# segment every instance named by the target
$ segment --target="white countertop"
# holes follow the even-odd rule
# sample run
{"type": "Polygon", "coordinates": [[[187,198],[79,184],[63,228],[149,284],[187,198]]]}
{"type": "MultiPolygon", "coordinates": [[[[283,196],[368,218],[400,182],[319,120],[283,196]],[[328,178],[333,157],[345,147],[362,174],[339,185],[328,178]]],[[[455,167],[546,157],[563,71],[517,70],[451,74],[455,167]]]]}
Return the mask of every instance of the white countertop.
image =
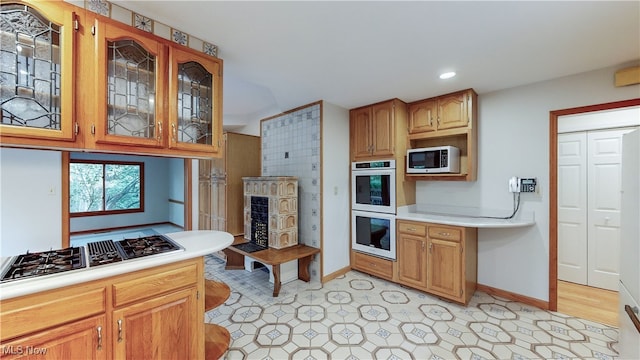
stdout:
{"type": "Polygon", "coordinates": [[[208,230],[193,230],[164,234],[173,240],[184,248],[184,250],[176,251],[109,264],[96,267],[91,267],[38,277],[14,281],[0,284],[0,300],[26,295],[108,277],[127,273],[202,256],[216,252],[225,248],[233,243],[233,236],[227,232],[208,230]]]}
{"type": "Polygon", "coordinates": [[[534,213],[520,210],[511,218],[505,219],[510,216],[512,211],[506,210],[483,209],[479,208],[442,205],[409,205],[400,207],[397,210],[396,219],[425,222],[466,227],[483,228],[510,228],[531,226],[535,224],[534,213]]]}

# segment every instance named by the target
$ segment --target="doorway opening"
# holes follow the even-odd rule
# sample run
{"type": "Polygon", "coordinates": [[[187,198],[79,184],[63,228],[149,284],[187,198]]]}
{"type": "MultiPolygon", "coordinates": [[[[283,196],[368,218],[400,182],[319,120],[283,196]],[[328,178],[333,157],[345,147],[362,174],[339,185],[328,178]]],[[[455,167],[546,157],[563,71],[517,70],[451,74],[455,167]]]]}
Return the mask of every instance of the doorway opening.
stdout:
{"type": "Polygon", "coordinates": [[[559,132],[559,124],[562,124],[563,118],[567,116],[621,109],[640,105],[640,99],[629,100],[575,108],[567,109],[550,112],[550,196],[549,263],[549,309],[553,311],[563,310],[563,312],[600,322],[609,323],[614,326],[618,326],[617,321],[617,292],[608,290],[602,290],[583,285],[576,285],[569,281],[560,281],[558,269],[559,253],[558,243],[559,231],[559,212],[558,208],[559,200],[558,178],[559,150],[558,146],[559,132]],[[615,319],[607,318],[597,318],[604,312],[601,305],[596,305],[599,300],[601,304],[608,304],[615,315],[615,319]]]}

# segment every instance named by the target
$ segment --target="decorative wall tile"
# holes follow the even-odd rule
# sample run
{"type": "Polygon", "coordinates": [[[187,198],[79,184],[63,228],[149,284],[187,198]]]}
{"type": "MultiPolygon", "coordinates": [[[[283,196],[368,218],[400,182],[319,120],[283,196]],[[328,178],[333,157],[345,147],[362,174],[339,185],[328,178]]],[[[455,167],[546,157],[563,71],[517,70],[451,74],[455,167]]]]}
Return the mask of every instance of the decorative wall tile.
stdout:
{"type": "Polygon", "coordinates": [[[185,33],[178,30],[172,28],[171,32],[172,36],[171,35],[171,40],[179,44],[186,46],[188,46],[189,36],[185,33]]]}
{"type": "Polygon", "coordinates": [[[133,21],[136,28],[147,32],[153,33],[153,20],[140,14],[134,13],[134,17],[133,21]]]}
{"type": "Polygon", "coordinates": [[[153,33],[158,36],[159,36],[168,40],[171,40],[171,28],[168,26],[159,22],[155,21],[154,22],[153,29],[153,33]]]}
{"type": "Polygon", "coordinates": [[[188,46],[193,49],[198,51],[202,51],[204,44],[204,42],[200,39],[193,36],[189,36],[189,42],[188,46]]]}
{"type": "Polygon", "coordinates": [[[88,0],[88,2],[86,2],[85,8],[98,14],[108,17],[110,16],[110,8],[111,4],[107,1],[103,0],[88,0]]]}
{"type": "Polygon", "coordinates": [[[218,57],[218,46],[194,37],[188,34],[157,22],[143,15],[135,13],[128,9],[104,0],[63,0],[66,2],[79,7],[84,8],[117,21],[163,38],[187,46],[211,56],[218,57]]]}
{"type": "Polygon", "coordinates": [[[132,12],[129,10],[114,4],[111,4],[111,18],[127,25],[131,26],[132,24],[132,12]]]}
{"type": "Polygon", "coordinates": [[[218,46],[207,42],[204,42],[202,51],[206,54],[217,57],[218,55],[218,46]]]}
{"type": "MultiPolygon", "coordinates": [[[[320,202],[316,199],[320,197],[321,182],[320,171],[320,104],[316,104],[263,121],[261,125],[262,149],[262,176],[297,176],[299,183],[299,212],[298,216],[299,228],[298,242],[311,246],[319,247],[320,241],[320,202]]],[[[320,273],[319,257],[310,264],[310,272],[313,279],[319,279],[320,273]]]]}

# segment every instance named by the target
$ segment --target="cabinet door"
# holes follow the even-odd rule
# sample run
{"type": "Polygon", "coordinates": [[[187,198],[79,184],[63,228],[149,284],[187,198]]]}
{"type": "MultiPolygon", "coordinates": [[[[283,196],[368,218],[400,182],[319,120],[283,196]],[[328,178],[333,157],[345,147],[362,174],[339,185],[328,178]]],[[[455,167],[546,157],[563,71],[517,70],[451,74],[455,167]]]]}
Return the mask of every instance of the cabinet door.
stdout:
{"type": "Polygon", "coordinates": [[[73,98],[76,71],[74,58],[76,35],[74,28],[75,13],[66,4],[54,2],[30,2],[20,4],[4,1],[0,7],[0,20],[3,24],[0,30],[0,70],[2,77],[0,84],[0,99],[2,118],[0,130],[3,136],[2,143],[13,142],[9,137],[50,139],[71,141],[75,139],[75,132],[73,98]]]}
{"type": "Polygon", "coordinates": [[[408,110],[409,114],[409,132],[410,134],[435,131],[437,123],[438,113],[437,99],[428,99],[410,105],[408,110]]]}
{"type": "Polygon", "coordinates": [[[166,143],[164,116],[164,90],[166,86],[164,74],[166,67],[166,51],[165,46],[153,39],[145,37],[134,29],[104,19],[97,23],[95,76],[96,82],[96,116],[94,128],[91,129],[97,143],[109,143],[133,146],[164,147],[166,143]]]}
{"type": "Polygon", "coordinates": [[[399,233],[397,239],[398,249],[397,247],[398,271],[398,279],[400,283],[423,290],[427,290],[427,265],[426,242],[426,238],[399,233]]]}
{"type": "Polygon", "coordinates": [[[376,157],[383,156],[391,156],[394,154],[395,146],[395,142],[394,109],[393,102],[387,102],[385,103],[372,106],[372,130],[373,150],[372,155],[376,157]]]}
{"type": "Polygon", "coordinates": [[[428,269],[428,291],[451,299],[461,301],[462,297],[462,284],[463,280],[462,273],[462,247],[459,242],[442,240],[440,239],[429,238],[428,269]]]}
{"type": "Polygon", "coordinates": [[[193,52],[174,47],[170,47],[169,52],[170,64],[169,81],[170,148],[212,153],[216,153],[220,151],[222,135],[222,64],[220,60],[193,52]]]}
{"type": "Polygon", "coordinates": [[[438,129],[445,129],[468,126],[469,122],[468,103],[470,99],[467,92],[460,92],[440,97],[438,101],[438,129]]]}
{"type": "Polygon", "coordinates": [[[195,359],[200,357],[198,349],[198,322],[202,324],[204,320],[198,315],[197,302],[197,289],[193,287],[174,292],[167,295],[134,304],[117,310],[113,312],[112,336],[114,343],[114,358],[121,359],[195,359]]]}
{"type": "Polygon", "coordinates": [[[367,158],[371,156],[372,146],[372,128],[371,107],[365,107],[367,108],[362,108],[351,111],[350,116],[350,130],[352,159],[367,158]]]}
{"type": "Polygon", "coordinates": [[[2,358],[7,359],[58,359],[62,360],[71,359],[107,359],[107,348],[105,328],[106,321],[104,315],[102,315],[60,326],[31,335],[22,337],[9,342],[2,342],[2,358]]]}

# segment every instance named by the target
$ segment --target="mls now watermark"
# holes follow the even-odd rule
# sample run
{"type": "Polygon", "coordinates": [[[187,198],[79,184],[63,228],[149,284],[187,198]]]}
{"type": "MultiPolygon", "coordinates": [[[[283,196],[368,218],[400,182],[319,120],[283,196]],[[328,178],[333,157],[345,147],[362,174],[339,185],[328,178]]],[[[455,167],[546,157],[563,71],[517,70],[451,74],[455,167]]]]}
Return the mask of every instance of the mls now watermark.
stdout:
{"type": "Polygon", "coordinates": [[[17,345],[19,346],[10,345],[8,346],[3,346],[1,351],[1,355],[46,355],[48,349],[41,347],[27,346],[17,345]]]}

